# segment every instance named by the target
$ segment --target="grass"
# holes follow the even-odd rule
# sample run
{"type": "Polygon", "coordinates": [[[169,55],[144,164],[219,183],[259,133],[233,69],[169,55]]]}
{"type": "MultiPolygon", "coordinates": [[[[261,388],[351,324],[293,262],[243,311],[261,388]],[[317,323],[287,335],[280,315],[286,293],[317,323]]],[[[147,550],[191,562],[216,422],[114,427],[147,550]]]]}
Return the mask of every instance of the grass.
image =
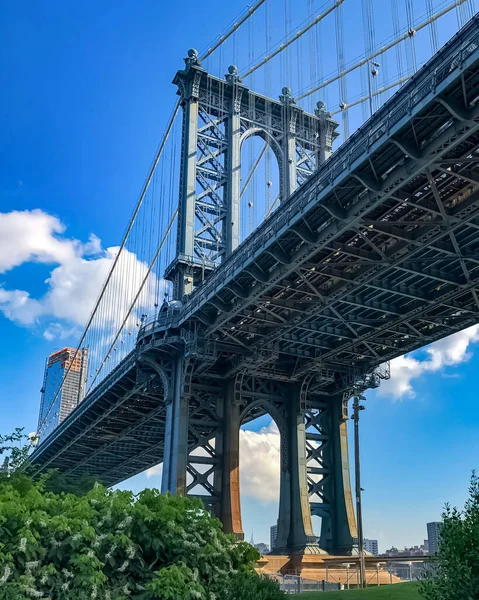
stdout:
{"type": "Polygon", "coordinates": [[[412,583],[403,583],[370,588],[361,590],[349,590],[334,592],[309,592],[294,597],[305,600],[420,600],[418,589],[418,583],[414,582],[412,583]]]}

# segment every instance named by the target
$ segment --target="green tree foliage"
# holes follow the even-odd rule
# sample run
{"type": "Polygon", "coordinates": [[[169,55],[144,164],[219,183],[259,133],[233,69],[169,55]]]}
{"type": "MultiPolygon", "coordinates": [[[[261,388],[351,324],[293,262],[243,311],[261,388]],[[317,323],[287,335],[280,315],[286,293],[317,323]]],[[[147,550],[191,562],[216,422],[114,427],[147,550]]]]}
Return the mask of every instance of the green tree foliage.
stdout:
{"type": "MultiPolygon", "coordinates": [[[[55,600],[116,600],[130,598],[141,600],[279,600],[285,597],[276,583],[257,576],[253,568],[260,555],[255,548],[222,532],[219,521],[211,517],[200,501],[177,496],[163,495],[151,488],[134,495],[130,492],[108,490],[98,484],[82,495],[49,490],[63,485],[65,481],[57,474],[47,474],[34,481],[24,467],[27,453],[22,449],[23,455],[14,454],[16,468],[12,469],[12,460],[0,476],[0,600],[50,599],[55,600]]],[[[18,430],[15,435],[1,438],[0,449],[11,454],[22,434],[18,430]]]]}
{"type": "Polygon", "coordinates": [[[470,496],[462,512],[447,505],[443,514],[444,525],[441,534],[441,542],[437,558],[437,567],[433,576],[429,576],[422,584],[420,590],[421,595],[428,600],[475,600],[479,598],[479,477],[473,473],[469,490],[470,496]]]}

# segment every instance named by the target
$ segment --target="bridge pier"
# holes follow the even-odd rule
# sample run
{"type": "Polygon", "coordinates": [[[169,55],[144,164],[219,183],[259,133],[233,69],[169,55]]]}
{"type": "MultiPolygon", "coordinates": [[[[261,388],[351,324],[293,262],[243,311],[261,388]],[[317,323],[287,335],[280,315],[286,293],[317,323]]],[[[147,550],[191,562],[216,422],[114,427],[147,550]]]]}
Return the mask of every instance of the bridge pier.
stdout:
{"type": "Polygon", "coordinates": [[[356,525],[351,488],[347,434],[347,410],[342,395],[316,396],[304,393],[304,385],[262,380],[254,376],[242,375],[225,382],[209,383],[199,379],[192,381],[186,358],[178,357],[172,370],[166,420],[165,447],[161,490],[201,498],[209,510],[222,521],[224,530],[243,540],[240,493],[240,428],[243,421],[261,414],[269,413],[278,426],[281,437],[280,493],[276,553],[353,554],[357,547],[356,525]],[[320,540],[313,534],[312,515],[322,518],[320,540]]]}
{"type": "Polygon", "coordinates": [[[188,396],[184,392],[184,357],[180,355],[176,358],[170,377],[168,394],[165,399],[167,403],[164,452],[161,489],[162,493],[169,492],[182,495],[186,495],[186,474],[188,451],[188,396]]]}
{"type": "Polygon", "coordinates": [[[358,545],[356,520],[353,503],[351,483],[347,431],[347,401],[340,395],[316,398],[311,404],[311,409],[307,419],[309,423],[307,437],[311,443],[314,439],[318,445],[314,448],[310,448],[310,460],[308,470],[312,476],[319,470],[322,474],[321,482],[312,485],[312,494],[311,508],[312,514],[322,518],[319,546],[330,554],[344,555],[355,554],[358,545]]]}
{"type": "Polygon", "coordinates": [[[242,524],[240,497],[240,478],[239,455],[240,433],[241,420],[239,403],[234,402],[234,380],[230,380],[225,384],[224,407],[224,415],[222,457],[222,469],[221,512],[219,516],[225,532],[232,533],[239,539],[244,539],[242,524]]]}

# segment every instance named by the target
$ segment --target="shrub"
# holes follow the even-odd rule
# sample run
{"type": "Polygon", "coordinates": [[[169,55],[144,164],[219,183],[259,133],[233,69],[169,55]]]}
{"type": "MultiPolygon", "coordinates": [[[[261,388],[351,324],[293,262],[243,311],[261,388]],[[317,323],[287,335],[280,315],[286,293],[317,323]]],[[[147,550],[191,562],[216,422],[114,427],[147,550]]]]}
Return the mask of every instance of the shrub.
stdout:
{"type": "Polygon", "coordinates": [[[161,494],[155,489],[144,490],[137,495],[124,491],[107,490],[98,484],[84,496],[45,491],[46,477],[35,483],[24,474],[0,479],[0,600],[46,598],[67,600],[136,598],[141,599],[230,599],[252,598],[273,600],[281,596],[274,583],[257,577],[252,568],[260,555],[255,548],[223,533],[219,522],[205,511],[201,501],[161,494]]]}
{"type": "Polygon", "coordinates": [[[436,570],[421,584],[420,593],[428,600],[471,600],[479,598],[479,478],[473,473],[469,490],[470,496],[463,511],[446,506],[443,516],[444,525],[441,534],[441,541],[436,560],[436,570]]]}

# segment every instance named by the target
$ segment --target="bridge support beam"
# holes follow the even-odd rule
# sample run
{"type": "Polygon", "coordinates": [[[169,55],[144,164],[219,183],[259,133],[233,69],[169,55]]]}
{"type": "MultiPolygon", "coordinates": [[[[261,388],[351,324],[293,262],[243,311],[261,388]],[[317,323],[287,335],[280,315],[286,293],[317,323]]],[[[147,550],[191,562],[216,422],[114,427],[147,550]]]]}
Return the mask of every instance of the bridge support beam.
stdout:
{"type": "Polygon", "coordinates": [[[175,363],[170,384],[171,388],[169,401],[167,406],[163,465],[161,489],[162,493],[168,493],[186,495],[186,473],[188,454],[188,395],[184,393],[184,365],[185,361],[183,356],[179,356],[175,363]]]}
{"type": "Polygon", "coordinates": [[[319,546],[330,554],[346,555],[356,553],[358,544],[357,535],[357,528],[353,502],[350,473],[347,430],[347,407],[341,396],[332,396],[309,402],[308,424],[306,436],[309,449],[308,474],[310,482],[311,508],[312,514],[322,519],[319,546]]]}
{"type": "Polygon", "coordinates": [[[281,441],[283,449],[281,460],[280,504],[279,511],[277,547],[277,551],[288,553],[311,552],[318,553],[317,540],[313,531],[308,491],[307,472],[306,440],[304,414],[300,406],[300,393],[299,386],[293,385],[290,391],[290,400],[285,408],[286,426],[282,434],[287,438],[281,441]]]}
{"type": "Polygon", "coordinates": [[[234,380],[226,382],[224,401],[224,416],[222,469],[221,512],[219,516],[225,533],[232,533],[239,539],[244,539],[242,524],[240,497],[240,470],[239,466],[240,420],[240,405],[234,401],[234,380]]]}
{"type": "Polygon", "coordinates": [[[281,436],[279,517],[275,552],[289,554],[305,553],[354,554],[357,548],[357,537],[350,478],[347,432],[347,411],[342,396],[309,396],[300,384],[267,383],[253,376],[245,376],[238,387],[237,378],[221,383],[190,383],[185,357],[178,357],[172,374],[167,412],[162,484],[162,491],[202,498],[206,507],[222,521],[225,532],[232,533],[239,539],[244,539],[242,524],[240,494],[240,428],[242,422],[252,410],[260,414],[269,413],[276,422],[281,436]],[[312,515],[322,518],[319,541],[313,530],[312,515]]]}

